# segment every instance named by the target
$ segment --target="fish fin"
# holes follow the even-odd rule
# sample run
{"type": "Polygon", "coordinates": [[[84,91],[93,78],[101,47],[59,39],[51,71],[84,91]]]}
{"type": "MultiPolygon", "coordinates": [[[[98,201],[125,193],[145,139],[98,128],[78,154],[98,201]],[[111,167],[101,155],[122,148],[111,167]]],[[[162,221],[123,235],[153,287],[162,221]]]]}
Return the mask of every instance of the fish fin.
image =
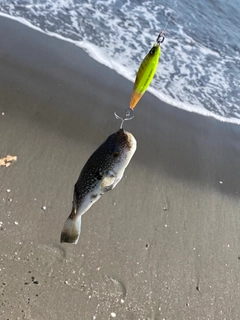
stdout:
{"type": "Polygon", "coordinates": [[[74,215],[71,213],[64,225],[61,235],[61,242],[72,243],[77,244],[80,236],[81,228],[81,216],[76,218],[76,215],[74,215]]]}
{"type": "Polygon", "coordinates": [[[110,170],[105,173],[105,177],[103,179],[101,183],[101,188],[103,191],[104,192],[108,192],[106,191],[112,190],[115,184],[116,177],[116,173],[114,171],[110,170]]]}

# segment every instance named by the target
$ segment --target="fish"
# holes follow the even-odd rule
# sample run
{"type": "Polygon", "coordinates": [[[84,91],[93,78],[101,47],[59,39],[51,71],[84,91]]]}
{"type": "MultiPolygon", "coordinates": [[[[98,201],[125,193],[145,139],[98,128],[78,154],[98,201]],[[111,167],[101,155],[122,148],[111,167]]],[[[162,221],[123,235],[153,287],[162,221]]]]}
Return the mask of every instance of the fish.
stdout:
{"type": "Polygon", "coordinates": [[[142,62],[138,70],[135,80],[134,84],[130,101],[130,109],[133,110],[147,89],[151,82],[154,76],[157,69],[161,53],[161,50],[160,43],[157,38],[157,43],[154,43],[151,49],[145,57],[142,62]]]}
{"type": "Polygon", "coordinates": [[[92,205],[105,193],[115,188],[122,178],[125,170],[135,152],[137,147],[137,143],[133,135],[121,128],[119,130],[108,137],[89,158],[84,166],[74,187],[72,209],[70,214],[65,223],[61,233],[60,241],[63,242],[77,244],[80,236],[82,215],[89,210],[92,205]]]}

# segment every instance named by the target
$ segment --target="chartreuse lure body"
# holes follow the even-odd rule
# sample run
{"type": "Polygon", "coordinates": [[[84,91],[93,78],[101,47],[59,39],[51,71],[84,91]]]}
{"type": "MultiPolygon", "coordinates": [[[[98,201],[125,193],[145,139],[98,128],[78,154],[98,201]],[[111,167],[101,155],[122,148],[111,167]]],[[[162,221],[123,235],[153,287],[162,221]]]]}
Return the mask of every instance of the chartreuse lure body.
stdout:
{"type": "Polygon", "coordinates": [[[123,117],[118,116],[116,112],[114,114],[116,118],[121,120],[121,124],[120,129],[122,129],[124,121],[133,119],[133,111],[135,107],[147,89],[151,82],[155,74],[159,61],[161,50],[160,44],[164,41],[165,35],[165,31],[162,31],[158,36],[154,44],[149,52],[143,60],[141,64],[137,73],[132,92],[129,109],[125,110],[125,116],[123,117]]]}
{"type": "Polygon", "coordinates": [[[155,74],[158,64],[161,52],[161,49],[159,45],[155,43],[151,49],[142,62],[137,73],[134,85],[130,102],[130,109],[134,109],[138,102],[141,98],[147,89],[151,82],[155,74]]]}
{"type": "Polygon", "coordinates": [[[130,109],[133,110],[147,89],[151,82],[155,74],[158,65],[161,52],[160,42],[161,43],[162,43],[164,39],[164,32],[160,33],[156,41],[151,49],[142,62],[137,73],[134,85],[130,102],[130,109]]]}

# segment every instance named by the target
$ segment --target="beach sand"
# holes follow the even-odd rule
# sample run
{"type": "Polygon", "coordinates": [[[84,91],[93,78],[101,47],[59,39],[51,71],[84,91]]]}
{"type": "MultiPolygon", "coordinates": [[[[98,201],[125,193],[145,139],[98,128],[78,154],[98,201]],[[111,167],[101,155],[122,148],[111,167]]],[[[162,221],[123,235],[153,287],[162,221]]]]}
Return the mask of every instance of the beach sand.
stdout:
{"type": "Polygon", "coordinates": [[[125,129],[134,135],[138,144],[137,151],[125,172],[124,178],[113,191],[107,193],[83,216],[81,237],[78,245],[60,244],[60,236],[63,225],[71,210],[73,188],[81,169],[90,155],[109,135],[118,130],[120,122],[114,119],[113,111],[121,115],[128,106],[133,84],[118,74],[93,60],[77,46],[28,28],[14,21],[0,17],[0,66],[1,70],[0,129],[0,159],[8,155],[17,156],[17,162],[8,167],[0,167],[0,282],[1,292],[0,319],[59,320],[63,319],[104,320],[111,319],[140,320],[240,319],[240,169],[240,126],[225,123],[167,105],[147,92],[136,108],[134,119],[125,123],[125,129]]]}

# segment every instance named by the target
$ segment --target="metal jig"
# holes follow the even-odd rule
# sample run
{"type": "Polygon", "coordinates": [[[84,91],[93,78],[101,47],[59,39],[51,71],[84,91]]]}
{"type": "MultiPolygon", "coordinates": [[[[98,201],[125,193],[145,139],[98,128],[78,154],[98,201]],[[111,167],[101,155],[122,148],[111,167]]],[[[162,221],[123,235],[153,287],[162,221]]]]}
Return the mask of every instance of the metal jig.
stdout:
{"type": "MultiPolygon", "coordinates": [[[[120,130],[121,129],[123,128],[124,121],[126,121],[130,120],[134,118],[133,113],[133,109],[141,97],[144,93],[146,89],[143,90],[141,85],[141,89],[139,93],[138,91],[137,97],[132,104],[132,99],[131,97],[130,108],[126,110],[125,111],[125,117],[122,117],[118,116],[116,112],[114,112],[115,118],[121,120],[120,130]]],[[[156,67],[157,67],[158,62],[159,58],[161,52],[160,45],[164,41],[165,37],[165,30],[164,30],[159,33],[159,34],[156,40],[156,42],[152,49],[153,51],[153,56],[156,50],[155,48],[158,47],[158,55],[156,55],[157,62],[155,62],[156,67]]],[[[148,65],[148,63],[149,59],[148,54],[143,61],[139,69],[138,73],[140,72],[142,73],[148,65]]],[[[145,77],[147,80],[147,88],[150,83],[152,78],[153,77],[156,70],[156,68],[155,69],[151,68],[151,72],[149,77],[145,77]]],[[[135,82],[134,86],[135,86],[137,80],[137,76],[135,82]]],[[[169,19],[166,25],[166,27],[169,21],[169,19]]],[[[132,91],[134,92],[136,96],[136,92],[132,91]]],[[[151,59],[153,59],[152,56],[151,59]]],[[[146,83],[143,84],[146,85],[146,83]]]]}

